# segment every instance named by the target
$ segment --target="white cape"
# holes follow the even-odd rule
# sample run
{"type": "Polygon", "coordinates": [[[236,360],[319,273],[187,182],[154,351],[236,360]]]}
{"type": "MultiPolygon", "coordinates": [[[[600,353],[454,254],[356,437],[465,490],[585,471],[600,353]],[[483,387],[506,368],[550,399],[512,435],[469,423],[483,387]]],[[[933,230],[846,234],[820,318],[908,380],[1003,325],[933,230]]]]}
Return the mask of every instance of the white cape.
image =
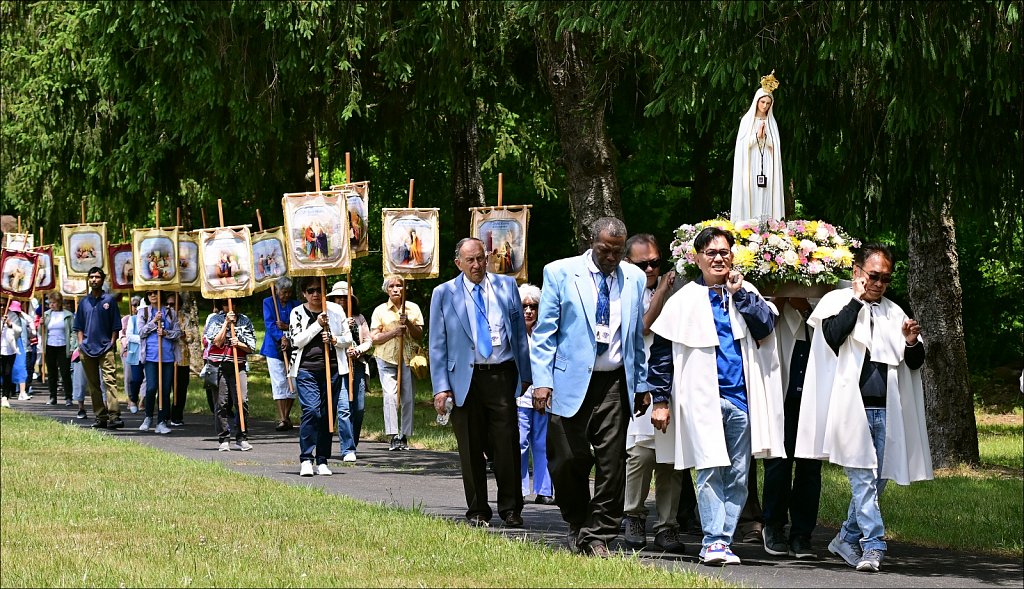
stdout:
{"type": "Polygon", "coordinates": [[[836,355],[828,345],[820,328],[823,320],[835,315],[853,299],[852,289],[834,290],[823,297],[808,321],[814,330],[801,405],[795,457],[827,460],[843,467],[878,469],[877,459],[871,439],[859,386],[859,379],[866,351],[870,350],[872,360],[889,365],[887,380],[885,449],[881,477],[905,486],[913,481],[933,479],[933,471],[926,427],[922,384],[920,370],[910,370],[904,361],[905,342],[902,333],[902,324],[906,316],[899,306],[885,298],[879,302],[884,316],[875,317],[875,327],[872,332],[869,306],[865,305],[858,315],[857,324],[836,355]]]}
{"type": "MultiPolygon", "coordinates": [[[[702,469],[729,465],[721,411],[716,353],[719,342],[715,326],[707,287],[691,281],[667,301],[661,314],[652,327],[652,331],[673,342],[673,376],[672,397],[673,413],[668,436],[660,436],[655,439],[658,462],[673,463],[678,470],[693,467],[702,469]]],[[[751,453],[754,458],[785,457],[783,399],[779,363],[774,337],[768,337],[758,346],[730,297],[729,313],[735,339],[740,340],[751,429],[751,453]]],[[[744,281],[743,288],[760,297],[756,287],[744,281]]]]}
{"type": "Polygon", "coordinates": [[[774,116],[774,96],[759,88],[754,96],[750,109],[741,119],[734,149],[734,165],[732,185],[731,220],[735,221],[766,218],[781,219],[786,217],[783,173],[781,159],[781,149],[778,126],[774,116]],[[766,125],[766,143],[762,154],[757,145],[757,120],[755,116],[758,100],[765,95],[772,97],[772,103],[767,114],[766,125]],[[756,186],[756,176],[763,172],[768,183],[764,188],[756,186]]]}

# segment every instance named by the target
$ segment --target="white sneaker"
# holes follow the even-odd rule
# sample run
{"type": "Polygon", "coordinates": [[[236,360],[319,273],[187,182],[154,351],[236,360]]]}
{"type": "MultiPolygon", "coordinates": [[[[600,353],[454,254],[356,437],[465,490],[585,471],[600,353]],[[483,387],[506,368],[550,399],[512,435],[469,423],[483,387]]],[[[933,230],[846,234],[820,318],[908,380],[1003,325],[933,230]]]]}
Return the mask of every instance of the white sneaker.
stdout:
{"type": "Polygon", "coordinates": [[[224,441],[219,444],[218,451],[221,452],[229,452],[230,450],[229,442],[228,441],[224,441]]]}
{"type": "Polygon", "coordinates": [[[4,395],[0,401],[0,407],[5,408],[9,408],[11,407],[9,403],[8,398],[4,395]]]}
{"type": "Polygon", "coordinates": [[[357,458],[356,454],[354,452],[350,452],[345,454],[342,460],[342,462],[356,462],[357,458]]]}
{"type": "Polygon", "coordinates": [[[300,476],[306,477],[310,477],[314,475],[314,470],[312,462],[313,461],[305,460],[301,462],[300,471],[300,476]]]}
{"type": "Polygon", "coordinates": [[[138,406],[134,402],[130,402],[129,405],[129,409],[130,413],[135,414],[139,411],[138,406]]]}
{"type": "Polygon", "coordinates": [[[19,395],[18,400],[20,401],[24,401],[31,400],[32,397],[26,393],[22,391],[19,395]]]}
{"type": "Polygon", "coordinates": [[[329,468],[327,464],[319,464],[317,467],[317,474],[323,476],[330,476],[334,474],[329,468]]]}
{"type": "Polygon", "coordinates": [[[237,441],[234,447],[236,450],[243,451],[247,451],[252,450],[253,446],[246,440],[237,441]]]}
{"type": "Polygon", "coordinates": [[[167,434],[171,433],[171,429],[170,429],[165,422],[161,422],[156,425],[155,432],[158,434],[167,434]]]}
{"type": "Polygon", "coordinates": [[[139,431],[147,431],[151,428],[151,424],[152,424],[151,418],[147,417],[143,419],[143,421],[139,428],[139,431]]]}

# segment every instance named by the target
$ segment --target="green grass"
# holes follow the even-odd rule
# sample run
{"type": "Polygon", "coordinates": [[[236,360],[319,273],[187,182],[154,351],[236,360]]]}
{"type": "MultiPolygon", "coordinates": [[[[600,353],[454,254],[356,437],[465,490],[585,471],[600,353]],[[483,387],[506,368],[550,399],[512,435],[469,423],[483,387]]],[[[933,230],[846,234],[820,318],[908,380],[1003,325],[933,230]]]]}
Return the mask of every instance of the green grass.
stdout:
{"type": "Polygon", "coordinates": [[[430,517],[415,511],[367,504],[314,489],[236,473],[220,465],[176,456],[132,442],[4,409],[0,431],[0,487],[3,509],[0,515],[3,562],[0,586],[683,586],[723,586],[721,582],[689,573],[673,573],[641,564],[636,558],[588,559],[430,517]]]}

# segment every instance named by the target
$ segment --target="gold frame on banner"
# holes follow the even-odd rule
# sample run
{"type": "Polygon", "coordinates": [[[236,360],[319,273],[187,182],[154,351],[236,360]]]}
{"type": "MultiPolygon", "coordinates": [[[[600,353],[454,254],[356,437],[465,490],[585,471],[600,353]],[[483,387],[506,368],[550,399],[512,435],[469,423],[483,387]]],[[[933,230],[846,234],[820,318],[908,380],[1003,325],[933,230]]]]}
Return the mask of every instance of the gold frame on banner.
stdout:
{"type": "Polygon", "coordinates": [[[7,232],[3,234],[3,243],[2,248],[13,251],[29,251],[34,249],[34,235],[30,233],[7,232]]]}
{"type": "Polygon", "coordinates": [[[55,256],[55,263],[57,267],[58,277],[58,287],[61,295],[67,298],[82,297],[88,295],[88,286],[87,277],[72,276],[67,271],[63,256],[55,256]]]}
{"type": "Polygon", "coordinates": [[[31,252],[38,254],[35,293],[46,293],[57,289],[57,280],[53,249],[53,245],[45,245],[32,248],[31,252]],[[49,277],[49,281],[41,283],[47,276],[49,277]]]}
{"type": "Polygon", "coordinates": [[[38,262],[39,254],[34,252],[2,248],[0,252],[0,294],[13,300],[26,301],[30,300],[34,292],[34,285],[38,271],[38,262]]]}
{"type": "Polygon", "coordinates": [[[87,278],[89,267],[101,267],[105,274],[109,274],[109,263],[107,249],[107,234],[105,222],[67,225],[61,225],[62,241],[64,249],[65,269],[69,277],[78,278],[87,278]],[[99,252],[99,258],[78,254],[84,246],[99,252]],[[95,235],[95,238],[87,239],[88,235],[95,235]],[[74,264],[71,259],[77,260],[74,264]]]}
{"type": "Polygon", "coordinates": [[[349,238],[351,259],[357,259],[369,255],[369,181],[357,182],[331,186],[332,191],[340,191],[346,194],[346,210],[349,221],[349,238]],[[354,200],[359,202],[358,208],[354,211],[352,206],[354,200]]]}
{"type": "Polygon", "coordinates": [[[178,250],[179,228],[170,228],[132,229],[132,248],[134,269],[133,286],[136,291],[155,290],[177,290],[179,286],[178,250]],[[160,274],[157,278],[152,277],[154,270],[160,274]]]}
{"type": "Polygon", "coordinates": [[[439,271],[439,208],[384,208],[382,212],[382,262],[384,274],[395,274],[407,279],[426,279],[437,278],[439,271]],[[418,228],[422,233],[415,233],[418,228]]]}
{"type": "Polygon", "coordinates": [[[349,226],[345,193],[341,191],[286,193],[282,199],[285,234],[284,232],[288,273],[293,276],[327,276],[350,273],[351,269],[349,226]],[[327,257],[323,260],[317,260],[314,254],[327,257]]]}
{"type": "Polygon", "coordinates": [[[471,236],[481,240],[488,258],[487,270],[492,273],[505,275],[514,277],[519,285],[528,281],[527,237],[530,212],[528,206],[485,207],[471,208],[471,236]]]}
{"type": "Polygon", "coordinates": [[[210,299],[229,299],[246,297],[253,294],[254,284],[252,257],[252,241],[249,225],[198,229],[200,260],[200,276],[202,297],[210,299]]]}
{"type": "Polygon", "coordinates": [[[202,266],[198,232],[194,231],[189,232],[179,231],[178,238],[178,247],[179,287],[180,291],[201,291],[201,274],[202,266]],[[187,251],[190,247],[194,248],[193,256],[187,251]],[[191,274],[192,280],[186,280],[191,274]]]}
{"type": "Polygon", "coordinates": [[[110,268],[109,278],[112,292],[131,292],[134,288],[135,262],[132,243],[128,242],[112,244],[107,245],[110,268]],[[130,275],[125,270],[127,264],[130,275]],[[124,260],[125,256],[127,253],[127,261],[124,260]]]}
{"type": "Polygon", "coordinates": [[[285,234],[282,225],[271,229],[254,232],[252,236],[253,261],[254,269],[254,292],[260,292],[270,288],[276,280],[288,274],[287,257],[285,250],[285,234]],[[278,257],[277,261],[269,261],[270,273],[266,272],[268,266],[264,262],[268,260],[267,254],[272,254],[278,257]],[[276,243],[275,247],[271,242],[276,243]]]}

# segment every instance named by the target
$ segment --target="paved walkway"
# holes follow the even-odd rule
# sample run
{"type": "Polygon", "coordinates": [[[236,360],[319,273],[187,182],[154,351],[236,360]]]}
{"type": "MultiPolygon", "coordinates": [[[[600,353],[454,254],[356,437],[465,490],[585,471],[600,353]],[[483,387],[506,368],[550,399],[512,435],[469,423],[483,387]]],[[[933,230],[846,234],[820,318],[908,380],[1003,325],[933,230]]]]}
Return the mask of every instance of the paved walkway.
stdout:
{"type": "MultiPolygon", "coordinates": [[[[464,518],[465,502],[456,453],[419,450],[388,452],[386,443],[362,442],[358,448],[359,462],[346,464],[331,460],[334,477],[298,477],[297,429],[279,434],[270,422],[249,423],[254,451],[219,453],[208,416],[190,416],[191,422],[165,436],[137,431],[143,416],[124,413],[125,428],[109,434],[196,459],[218,462],[232,470],[282,481],[289,484],[319,487],[326,491],[374,503],[419,508],[432,515],[455,520],[464,518]]],[[[1022,561],[919,547],[892,542],[881,573],[858,573],[825,549],[835,530],[818,528],[813,540],[823,559],[810,562],[768,556],[758,544],[736,544],[733,548],[744,564],[722,568],[705,567],[697,562],[700,537],[684,536],[689,554],[681,556],[666,555],[646,549],[639,556],[648,564],[676,570],[691,570],[746,586],[784,587],[1022,587],[1024,576],[1022,561]]],[[[525,529],[492,528],[493,532],[512,537],[525,537],[563,548],[565,526],[556,507],[527,503],[523,513],[525,529]]],[[[45,406],[46,393],[27,401],[10,401],[13,408],[80,426],[90,426],[92,420],[77,420],[73,408],[45,406]]],[[[491,480],[491,498],[496,494],[491,480]]]]}

